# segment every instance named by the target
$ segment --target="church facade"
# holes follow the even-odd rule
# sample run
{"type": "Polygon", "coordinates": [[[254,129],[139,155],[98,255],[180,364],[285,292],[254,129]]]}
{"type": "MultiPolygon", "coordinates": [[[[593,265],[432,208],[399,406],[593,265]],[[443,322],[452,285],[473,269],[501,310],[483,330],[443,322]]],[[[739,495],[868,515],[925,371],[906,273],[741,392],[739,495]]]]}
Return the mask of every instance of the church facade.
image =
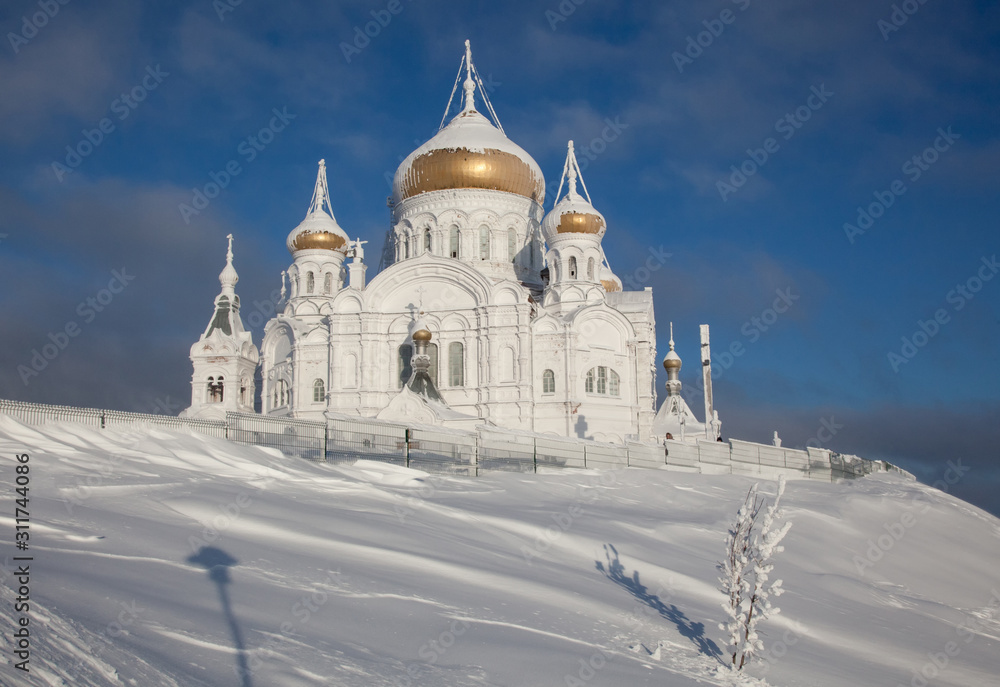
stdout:
{"type": "MultiPolygon", "coordinates": [[[[366,281],[365,241],[352,238],[336,221],[322,160],[306,218],[286,237],[293,262],[282,276],[283,310],[267,323],[259,351],[262,414],[319,420],[331,413],[456,426],[485,423],[511,429],[615,442],[661,438],[670,418],[656,418],[656,338],[652,290],[625,291],[609,264],[601,244],[610,228],[591,202],[570,141],[553,208],[546,214],[544,176],[532,157],[505,135],[482,88],[467,43],[461,111],[431,139],[411,153],[396,170],[390,202],[390,222],[378,275],[366,281]],[[419,347],[421,368],[435,393],[431,399],[408,389],[419,347]],[[477,89],[492,120],[477,110],[477,89]]],[[[211,416],[227,410],[246,410],[246,371],[257,365],[257,348],[223,357],[194,357],[208,345],[200,341],[193,348],[192,406],[187,415],[211,416]],[[228,374],[234,386],[221,393],[217,379],[228,374]]],[[[668,384],[671,412],[697,423],[681,397],[674,373],[674,388],[668,384]]],[[[238,298],[224,282],[226,316],[239,319],[238,298]]],[[[210,325],[202,339],[222,331],[210,325]]],[[[241,323],[229,328],[244,334],[241,323]]]]}

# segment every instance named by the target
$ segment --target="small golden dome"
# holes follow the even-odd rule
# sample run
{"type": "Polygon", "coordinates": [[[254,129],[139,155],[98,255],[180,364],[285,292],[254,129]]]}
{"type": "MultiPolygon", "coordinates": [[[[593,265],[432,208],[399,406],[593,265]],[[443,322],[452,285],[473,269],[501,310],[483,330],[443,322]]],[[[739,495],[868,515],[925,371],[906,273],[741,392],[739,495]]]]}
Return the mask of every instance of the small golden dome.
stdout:
{"type": "Polygon", "coordinates": [[[596,214],[572,212],[568,212],[560,215],[560,220],[556,228],[556,233],[569,233],[600,234],[605,226],[603,218],[596,214]]]}
{"type": "Polygon", "coordinates": [[[425,328],[421,328],[413,333],[412,338],[414,342],[419,341],[428,342],[432,340],[432,335],[430,331],[425,328]]]}
{"type": "Polygon", "coordinates": [[[674,351],[670,351],[665,358],[663,362],[663,367],[667,370],[675,369],[679,370],[682,366],[682,362],[679,356],[674,351]]]}
{"type": "Polygon", "coordinates": [[[346,254],[347,246],[347,241],[341,236],[326,232],[319,232],[315,233],[302,233],[297,235],[292,241],[293,251],[313,249],[324,249],[338,251],[346,254]]]}

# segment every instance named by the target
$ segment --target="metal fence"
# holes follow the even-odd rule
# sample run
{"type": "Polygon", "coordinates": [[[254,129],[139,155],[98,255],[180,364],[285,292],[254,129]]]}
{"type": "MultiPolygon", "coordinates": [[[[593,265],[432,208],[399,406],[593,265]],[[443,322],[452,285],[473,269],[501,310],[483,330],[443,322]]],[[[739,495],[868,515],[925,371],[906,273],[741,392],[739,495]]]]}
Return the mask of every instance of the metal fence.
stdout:
{"type": "Polygon", "coordinates": [[[811,447],[804,451],[740,441],[687,443],[670,439],[662,444],[643,443],[611,444],[564,437],[544,436],[485,427],[471,432],[429,427],[417,427],[365,418],[338,417],[325,422],[229,412],[224,422],[107,410],[36,404],[0,399],[0,414],[7,414],[29,424],[69,422],[110,429],[140,426],[182,428],[247,445],[272,447],[285,454],[311,460],[347,463],[371,459],[438,473],[473,476],[492,471],[533,472],[549,469],[576,468],[615,469],[629,467],[770,476],[780,472],[795,472],[811,478],[830,480],[859,477],[874,472],[896,472],[912,478],[912,474],[883,461],[872,461],[811,447]]]}

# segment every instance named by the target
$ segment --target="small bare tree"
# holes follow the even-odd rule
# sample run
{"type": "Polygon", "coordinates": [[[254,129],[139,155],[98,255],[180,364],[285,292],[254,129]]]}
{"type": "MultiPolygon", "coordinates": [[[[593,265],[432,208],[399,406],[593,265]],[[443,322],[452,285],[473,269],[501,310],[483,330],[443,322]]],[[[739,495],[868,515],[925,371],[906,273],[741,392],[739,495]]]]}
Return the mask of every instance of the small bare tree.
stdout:
{"type": "Polygon", "coordinates": [[[783,591],[781,579],[770,583],[770,574],[773,569],[772,556],[784,550],[780,543],[791,526],[789,522],[774,530],[774,521],[784,516],[779,504],[785,488],[784,476],[779,479],[777,493],[773,504],[765,509],[760,518],[766,499],[758,494],[758,485],[754,484],[750,489],[727,536],[725,558],[719,563],[721,591],[728,597],[722,606],[728,616],[728,622],[720,624],[719,628],[727,632],[727,645],[732,652],[732,667],[740,671],[752,658],[764,649],[756,628],[759,622],[781,611],[771,603],[771,597],[779,597],[783,591]]]}

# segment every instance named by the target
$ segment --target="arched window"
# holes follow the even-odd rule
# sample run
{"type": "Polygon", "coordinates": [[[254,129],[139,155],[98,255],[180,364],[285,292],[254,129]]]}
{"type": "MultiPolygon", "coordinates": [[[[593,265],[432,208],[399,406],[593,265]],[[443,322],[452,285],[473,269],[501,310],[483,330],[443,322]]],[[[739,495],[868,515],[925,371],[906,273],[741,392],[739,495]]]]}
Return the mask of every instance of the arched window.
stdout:
{"type": "Polygon", "coordinates": [[[428,355],[430,359],[430,366],[428,370],[428,374],[435,385],[439,384],[438,370],[439,366],[438,345],[431,342],[428,346],[428,355]]]}
{"type": "Polygon", "coordinates": [[[330,272],[326,272],[324,278],[324,293],[331,294],[333,289],[333,274],[330,272]]]}
{"type": "Polygon", "coordinates": [[[408,238],[404,236],[403,239],[404,255],[404,259],[410,259],[410,242],[408,238]]]}
{"type": "Polygon", "coordinates": [[[450,229],[450,256],[453,258],[459,258],[460,251],[459,244],[460,235],[458,225],[452,225],[450,229]]]}
{"type": "Polygon", "coordinates": [[[449,344],[449,386],[454,387],[464,387],[464,345],[459,342],[453,342],[449,344]]]}
{"type": "Polygon", "coordinates": [[[548,369],[543,372],[542,381],[542,394],[555,394],[555,379],[553,370],[548,369]]]}
{"type": "Polygon", "coordinates": [[[602,395],[620,396],[620,377],[615,371],[603,366],[599,366],[588,370],[586,375],[585,384],[585,391],[588,393],[594,393],[602,395]]]}
{"type": "Polygon", "coordinates": [[[322,379],[316,379],[313,384],[313,403],[319,403],[325,401],[325,385],[322,379]]]}
{"type": "Polygon", "coordinates": [[[516,254],[516,234],[514,228],[509,228],[507,231],[507,250],[508,258],[512,263],[515,262],[516,254]]]}
{"type": "Polygon", "coordinates": [[[309,271],[306,276],[306,293],[309,294],[313,293],[315,288],[315,280],[313,272],[309,271]]]}
{"type": "Polygon", "coordinates": [[[576,257],[570,256],[568,264],[568,277],[571,279],[576,279],[577,275],[577,262],[576,257]]]}
{"type": "Polygon", "coordinates": [[[489,229],[486,225],[482,225],[479,230],[480,234],[480,259],[485,260],[490,259],[490,234],[489,229]]]}
{"type": "Polygon", "coordinates": [[[588,258],[587,269],[587,276],[588,280],[594,280],[594,275],[595,263],[593,257],[588,258]]]}
{"type": "Polygon", "coordinates": [[[428,253],[432,253],[432,243],[431,232],[429,228],[426,228],[424,232],[424,252],[428,253]]]}
{"type": "Polygon", "coordinates": [[[282,407],[288,405],[289,401],[289,395],[286,380],[279,380],[277,385],[278,387],[278,407],[282,407]]]}

